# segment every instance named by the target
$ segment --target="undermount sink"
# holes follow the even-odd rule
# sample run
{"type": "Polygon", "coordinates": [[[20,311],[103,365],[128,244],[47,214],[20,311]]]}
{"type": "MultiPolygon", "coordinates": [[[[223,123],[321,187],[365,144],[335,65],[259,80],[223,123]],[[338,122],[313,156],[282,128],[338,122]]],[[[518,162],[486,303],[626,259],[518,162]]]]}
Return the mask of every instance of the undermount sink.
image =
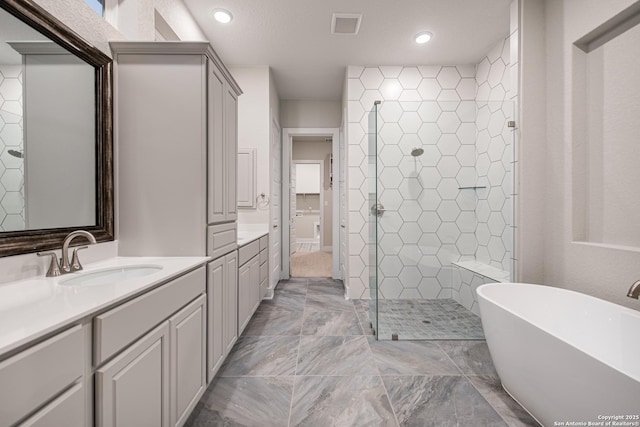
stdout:
{"type": "Polygon", "coordinates": [[[71,277],[60,280],[58,284],[69,286],[96,286],[116,283],[131,279],[139,278],[159,272],[164,267],[157,265],[133,265],[129,266],[121,266],[109,268],[97,271],[75,274],[71,277]]]}

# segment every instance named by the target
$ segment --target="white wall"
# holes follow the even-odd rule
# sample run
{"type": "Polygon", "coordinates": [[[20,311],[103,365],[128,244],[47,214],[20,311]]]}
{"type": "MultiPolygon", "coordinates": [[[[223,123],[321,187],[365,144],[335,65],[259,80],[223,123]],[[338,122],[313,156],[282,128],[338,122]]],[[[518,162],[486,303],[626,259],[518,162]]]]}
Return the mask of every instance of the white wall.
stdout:
{"type": "Polygon", "coordinates": [[[283,100],[280,102],[281,128],[336,128],[340,127],[342,119],[341,105],[340,101],[320,101],[298,100],[283,100]]]}
{"type": "Polygon", "coordinates": [[[540,143],[545,139],[532,139],[522,130],[522,151],[520,158],[524,161],[529,154],[547,167],[521,168],[521,210],[536,206],[533,215],[541,211],[543,215],[538,221],[521,213],[521,225],[526,226],[520,233],[521,245],[526,249],[528,240],[534,242],[538,250],[521,252],[522,280],[537,281],[541,277],[543,283],[574,290],[638,309],[638,302],[625,296],[631,283],[640,278],[640,252],[618,249],[598,245],[573,242],[572,213],[577,207],[572,206],[572,146],[577,143],[573,129],[574,69],[573,42],[632,4],[634,0],[612,0],[604,2],[596,0],[547,0],[542,9],[535,10],[535,2],[528,0],[523,3],[522,27],[523,33],[521,67],[529,69],[529,75],[522,70],[522,103],[527,102],[525,96],[546,87],[546,115],[540,122],[537,116],[530,117],[522,109],[523,125],[540,127],[546,118],[546,143],[540,143]],[[529,31],[528,22],[534,21],[541,16],[540,31],[529,31]],[[535,182],[540,190],[532,192],[528,190],[535,182]],[[546,80],[537,81],[538,75],[546,73],[546,80]],[[541,250],[538,235],[545,235],[541,250]]]}
{"type": "MultiPolygon", "coordinates": [[[[279,113],[279,102],[269,67],[265,66],[253,66],[255,67],[230,68],[231,73],[243,91],[238,101],[238,148],[256,148],[257,180],[256,195],[263,193],[270,196],[271,172],[270,142],[271,138],[271,125],[272,117],[278,119],[279,113]]],[[[238,223],[255,224],[268,224],[270,220],[270,206],[252,208],[239,208],[238,223]]]]}
{"type": "MultiPolygon", "coordinates": [[[[131,40],[155,41],[155,31],[154,18],[156,9],[182,41],[206,41],[206,38],[182,1],[168,0],[120,0],[122,7],[126,7],[130,13],[135,13],[135,31],[128,30],[120,31],[101,17],[83,0],[35,0],[35,2],[51,13],[85,39],[110,56],[109,41],[130,39],[131,40]],[[128,32],[128,37],[123,34],[128,32]]],[[[123,21],[120,26],[127,25],[123,21]]]]}

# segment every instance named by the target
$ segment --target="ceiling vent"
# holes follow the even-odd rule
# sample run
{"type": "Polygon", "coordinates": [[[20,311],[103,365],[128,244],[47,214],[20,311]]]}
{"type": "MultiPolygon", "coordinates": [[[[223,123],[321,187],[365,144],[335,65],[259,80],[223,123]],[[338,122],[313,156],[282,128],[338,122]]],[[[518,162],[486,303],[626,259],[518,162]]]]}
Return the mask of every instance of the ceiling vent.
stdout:
{"type": "Polygon", "coordinates": [[[331,34],[348,35],[356,35],[359,31],[362,18],[362,14],[346,13],[333,13],[332,17],[331,28],[331,34]]]}

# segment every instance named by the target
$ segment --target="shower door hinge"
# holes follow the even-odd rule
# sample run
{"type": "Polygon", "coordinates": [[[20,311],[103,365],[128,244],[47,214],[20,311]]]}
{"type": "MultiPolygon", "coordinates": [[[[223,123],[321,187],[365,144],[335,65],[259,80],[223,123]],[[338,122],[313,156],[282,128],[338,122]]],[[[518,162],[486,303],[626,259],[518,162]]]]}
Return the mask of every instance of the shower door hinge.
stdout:
{"type": "Polygon", "coordinates": [[[508,127],[511,128],[515,128],[516,126],[516,122],[514,121],[508,121],[507,124],[508,127]]]}

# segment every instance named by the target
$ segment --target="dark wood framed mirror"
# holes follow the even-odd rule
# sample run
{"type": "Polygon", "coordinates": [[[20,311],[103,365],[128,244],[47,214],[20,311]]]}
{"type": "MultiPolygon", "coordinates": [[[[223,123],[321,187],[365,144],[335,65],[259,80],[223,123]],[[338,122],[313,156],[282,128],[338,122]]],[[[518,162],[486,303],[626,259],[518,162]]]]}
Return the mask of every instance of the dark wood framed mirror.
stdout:
{"type": "MultiPolygon", "coordinates": [[[[19,145],[5,147],[0,134],[0,161],[11,162],[22,161],[15,168],[15,185],[16,201],[10,207],[20,212],[14,216],[23,222],[15,221],[8,227],[0,228],[0,257],[59,248],[65,236],[72,231],[82,229],[91,232],[98,242],[114,241],[113,136],[112,88],[112,59],[90,44],[45,10],[30,0],[0,0],[0,11],[3,19],[16,19],[16,23],[25,25],[24,30],[17,30],[16,34],[31,34],[36,36],[3,35],[1,48],[13,48],[21,59],[20,96],[15,105],[24,106],[23,117],[18,121],[20,130],[19,145]],[[58,75],[66,82],[79,79],[69,72],[69,62],[73,68],[83,67],[84,91],[73,87],[60,95],[60,84],[51,76],[58,75]],[[38,75],[29,74],[30,67],[43,75],[42,69],[48,70],[42,81],[50,80],[52,94],[43,102],[37,102],[50,89],[37,90],[38,75]],[[67,99],[81,97],[86,106],[66,111],[67,99]],[[50,66],[51,58],[67,66],[52,73],[41,64],[50,66]],[[78,137],[69,136],[69,128],[80,133],[78,137]],[[27,110],[28,106],[40,106],[37,112],[27,110]],[[65,145],[61,143],[72,139],[75,145],[65,145]],[[62,164],[58,163],[58,159],[68,159],[62,164]]],[[[15,24],[11,20],[11,25],[0,24],[0,34],[15,24]]],[[[8,217],[7,210],[0,203],[0,216],[8,217]]],[[[0,201],[7,195],[0,193],[0,201]]],[[[0,169],[0,176],[7,171],[0,169]]]]}

